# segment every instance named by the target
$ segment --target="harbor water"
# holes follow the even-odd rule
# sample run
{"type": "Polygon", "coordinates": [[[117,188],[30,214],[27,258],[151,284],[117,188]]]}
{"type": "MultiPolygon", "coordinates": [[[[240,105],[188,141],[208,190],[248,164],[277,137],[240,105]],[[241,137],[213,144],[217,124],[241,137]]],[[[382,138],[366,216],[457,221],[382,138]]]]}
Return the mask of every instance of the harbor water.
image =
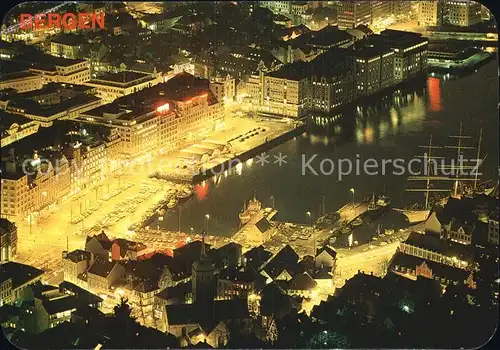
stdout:
{"type": "Polygon", "coordinates": [[[350,159],[353,163],[357,157],[363,161],[371,157],[381,164],[383,159],[403,159],[407,161],[426,151],[418,145],[428,145],[431,133],[435,144],[445,145],[453,142],[448,136],[458,134],[459,124],[463,122],[463,133],[472,136],[472,146],[477,146],[479,129],[483,127],[482,156],[487,158],[481,168],[482,179],[493,179],[495,183],[498,176],[498,74],[496,61],[491,61],[471,74],[461,77],[429,75],[426,81],[408,88],[400,90],[362,106],[356,106],[340,115],[323,116],[313,115],[309,120],[305,133],[275,147],[267,152],[269,162],[264,164],[257,156],[236,168],[195,185],[195,194],[189,201],[166,213],[161,225],[164,229],[177,230],[180,225],[183,232],[198,232],[207,228],[211,235],[232,235],[239,227],[238,215],[244,203],[254,196],[261,201],[263,206],[273,206],[279,211],[277,220],[306,223],[307,218],[306,212],[311,212],[314,219],[323,211],[323,205],[327,212],[335,211],[352,200],[352,187],[356,201],[375,193],[384,192],[391,197],[393,207],[402,207],[423,199],[423,193],[409,193],[404,190],[410,185],[407,180],[408,174],[393,174],[390,168],[383,176],[380,169],[378,175],[354,172],[340,178],[337,170],[328,175],[316,175],[309,171],[304,171],[304,161],[316,156],[312,163],[319,173],[319,163],[326,158],[336,162],[341,159],[350,159]]]}

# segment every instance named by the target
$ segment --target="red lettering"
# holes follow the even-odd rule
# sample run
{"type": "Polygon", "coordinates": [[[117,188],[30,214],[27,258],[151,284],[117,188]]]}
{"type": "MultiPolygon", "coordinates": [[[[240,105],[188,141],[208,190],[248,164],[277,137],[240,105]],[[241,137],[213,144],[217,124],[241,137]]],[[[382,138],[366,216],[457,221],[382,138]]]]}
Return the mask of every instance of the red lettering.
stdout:
{"type": "Polygon", "coordinates": [[[96,29],[96,23],[100,29],[104,29],[104,25],[105,13],[103,12],[98,13],[100,14],[92,13],[92,28],[96,29]]]}
{"type": "Polygon", "coordinates": [[[21,14],[20,17],[20,28],[23,29],[31,29],[32,27],[32,15],[30,14],[21,14]]]}
{"type": "Polygon", "coordinates": [[[55,28],[53,27],[60,28],[61,26],[61,15],[57,13],[52,13],[48,14],[48,27],[51,28],[55,28]]]}
{"type": "Polygon", "coordinates": [[[46,28],[45,23],[45,14],[35,14],[35,18],[34,27],[36,29],[42,29],[46,28]]]}
{"type": "Polygon", "coordinates": [[[72,30],[76,29],[77,25],[76,20],[76,16],[72,13],[67,13],[63,15],[62,20],[62,25],[64,29],[72,30]]]}
{"type": "Polygon", "coordinates": [[[90,17],[88,13],[78,13],[78,28],[81,29],[89,29],[90,27],[90,17]]]}
{"type": "Polygon", "coordinates": [[[77,14],[71,13],[67,13],[61,16],[59,13],[39,14],[32,15],[30,14],[20,14],[20,20],[19,24],[21,29],[40,29],[63,28],[67,30],[84,29],[97,28],[104,29],[105,25],[105,12],[95,13],[86,13],[82,12],[77,14]]]}

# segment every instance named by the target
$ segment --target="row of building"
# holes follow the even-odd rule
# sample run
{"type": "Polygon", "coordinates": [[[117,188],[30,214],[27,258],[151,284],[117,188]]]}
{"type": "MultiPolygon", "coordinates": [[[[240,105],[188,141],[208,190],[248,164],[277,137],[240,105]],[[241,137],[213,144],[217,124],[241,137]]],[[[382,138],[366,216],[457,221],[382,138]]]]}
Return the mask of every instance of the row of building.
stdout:
{"type": "Polygon", "coordinates": [[[195,142],[222,125],[224,116],[223,104],[234,99],[236,91],[235,80],[228,77],[209,80],[197,78],[185,72],[167,77],[132,71],[124,71],[119,73],[108,73],[82,84],[59,83],[42,81],[25,89],[14,85],[2,90],[0,97],[2,143],[2,190],[1,211],[3,216],[15,221],[23,218],[32,212],[37,212],[88,186],[95,184],[120,166],[132,160],[139,161],[157,152],[168,153],[195,142]],[[54,132],[61,137],[54,143],[54,132]]]}
{"type": "Polygon", "coordinates": [[[450,25],[462,27],[468,27],[489,19],[490,19],[490,13],[488,9],[479,2],[470,0],[440,0],[436,1],[418,1],[418,24],[421,26],[431,26],[450,25]]]}
{"type": "Polygon", "coordinates": [[[304,116],[309,111],[329,112],[334,109],[416,77],[426,73],[427,67],[427,40],[418,34],[391,30],[385,30],[379,35],[370,35],[347,48],[343,48],[347,43],[326,47],[323,53],[309,62],[296,62],[283,66],[277,70],[268,72],[261,70],[259,76],[251,76],[246,86],[252,102],[256,109],[261,112],[296,117],[304,116]]]}
{"type": "Polygon", "coordinates": [[[437,209],[429,216],[425,224],[425,233],[412,232],[406,240],[400,243],[399,247],[391,262],[389,270],[406,277],[415,279],[420,276],[437,280],[444,286],[463,283],[475,289],[477,279],[475,275],[479,270],[477,261],[484,251],[488,251],[489,247],[497,248],[499,227],[498,214],[498,198],[484,197],[460,199],[449,198],[445,206],[437,209]]]}
{"type": "MultiPolygon", "coordinates": [[[[87,239],[85,250],[78,250],[66,253],[64,257],[64,279],[72,283],[95,293],[127,297],[132,306],[141,311],[142,315],[152,315],[154,320],[152,325],[159,330],[173,334],[179,338],[189,333],[196,344],[194,334],[198,328],[202,328],[207,311],[216,314],[216,324],[240,317],[247,319],[259,316],[261,294],[269,283],[273,283],[286,295],[297,300],[317,298],[319,293],[327,294],[332,290],[336,259],[336,252],[329,246],[322,247],[314,257],[310,256],[301,259],[290,246],[286,246],[275,255],[260,246],[242,254],[242,247],[234,242],[213,250],[203,241],[194,241],[174,250],[171,256],[159,253],[153,254],[145,254],[145,246],[121,239],[112,240],[102,233],[87,239]],[[229,314],[219,315],[220,309],[229,305],[236,307],[234,315],[229,314]]],[[[208,338],[210,332],[202,329],[202,333],[208,338]]]]}
{"type": "MultiPolygon", "coordinates": [[[[393,0],[391,1],[338,1],[333,5],[337,10],[337,23],[340,28],[355,28],[360,25],[374,25],[391,16],[396,20],[408,20],[414,8],[417,13],[419,26],[437,26],[443,24],[466,27],[479,23],[484,20],[490,20],[490,11],[478,2],[470,0],[454,0],[420,1],[413,2],[393,0]]],[[[327,5],[320,1],[261,1],[260,6],[268,8],[275,13],[285,15],[299,22],[299,18],[311,21],[313,11],[327,5]]]]}

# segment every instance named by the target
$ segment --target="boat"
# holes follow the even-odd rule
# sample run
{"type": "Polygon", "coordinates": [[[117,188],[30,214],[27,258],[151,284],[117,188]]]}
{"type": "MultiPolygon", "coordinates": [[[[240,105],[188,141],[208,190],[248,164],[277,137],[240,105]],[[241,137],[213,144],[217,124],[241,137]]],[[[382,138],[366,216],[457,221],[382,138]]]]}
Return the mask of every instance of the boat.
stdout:
{"type": "Polygon", "coordinates": [[[379,207],[386,208],[390,206],[391,200],[388,196],[384,195],[379,195],[378,199],[377,200],[376,205],[379,207]]]}
{"type": "Polygon", "coordinates": [[[492,186],[491,184],[491,180],[482,183],[478,185],[474,191],[474,195],[483,195],[490,196],[495,190],[498,185],[498,181],[496,186],[492,186]]]}
{"type": "Polygon", "coordinates": [[[365,213],[365,215],[374,215],[383,213],[386,209],[388,209],[391,202],[390,198],[384,195],[381,195],[376,198],[374,193],[365,213]]]}
{"type": "Polygon", "coordinates": [[[242,210],[239,214],[239,217],[241,225],[245,225],[249,220],[261,210],[261,202],[257,200],[254,195],[253,199],[249,200],[248,205],[247,207],[245,202],[242,210]]]}
{"type": "Polygon", "coordinates": [[[173,208],[178,204],[178,200],[175,198],[171,198],[167,205],[168,210],[173,208]]]}
{"type": "Polygon", "coordinates": [[[357,217],[351,224],[352,227],[358,227],[362,225],[363,223],[363,219],[362,221],[361,217],[357,217]]]}

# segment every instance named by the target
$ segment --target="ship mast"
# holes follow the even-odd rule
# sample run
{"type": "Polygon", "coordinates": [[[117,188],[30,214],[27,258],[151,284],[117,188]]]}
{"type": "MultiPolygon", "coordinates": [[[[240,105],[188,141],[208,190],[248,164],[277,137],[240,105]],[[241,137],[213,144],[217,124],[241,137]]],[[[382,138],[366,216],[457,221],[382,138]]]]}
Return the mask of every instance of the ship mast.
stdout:
{"type": "Polygon", "coordinates": [[[409,192],[425,192],[425,209],[427,210],[429,206],[429,196],[430,192],[448,192],[450,189],[431,189],[431,180],[434,180],[436,176],[431,176],[431,167],[429,166],[433,158],[434,159],[444,159],[444,157],[433,156],[433,149],[443,149],[439,146],[433,146],[432,141],[432,133],[429,139],[429,145],[425,146],[419,145],[418,148],[427,148],[427,153],[422,156],[416,156],[419,158],[423,158],[426,164],[426,167],[428,174],[424,174],[424,176],[414,176],[407,178],[411,181],[415,181],[422,180],[426,181],[426,185],[424,189],[420,188],[407,188],[406,191],[409,192]]]}
{"type": "Polygon", "coordinates": [[[458,146],[444,146],[445,148],[452,149],[457,149],[457,160],[459,164],[458,166],[450,165],[452,166],[446,167],[454,170],[455,172],[455,177],[453,192],[454,197],[457,197],[458,193],[458,184],[459,182],[458,177],[459,175],[456,171],[457,168],[461,173],[464,168],[471,168],[462,164],[463,157],[462,156],[462,150],[469,149],[473,150],[475,148],[462,145],[462,139],[471,139],[471,136],[467,136],[462,134],[463,127],[462,122],[460,122],[459,135],[451,135],[448,137],[458,139],[458,146]]]}
{"type": "MultiPolygon", "coordinates": [[[[478,146],[477,152],[476,161],[477,162],[481,161],[480,157],[481,145],[482,139],[482,135],[483,129],[481,128],[480,130],[478,146]]],[[[473,190],[476,190],[477,185],[478,169],[475,169],[474,185],[473,190]]]]}

